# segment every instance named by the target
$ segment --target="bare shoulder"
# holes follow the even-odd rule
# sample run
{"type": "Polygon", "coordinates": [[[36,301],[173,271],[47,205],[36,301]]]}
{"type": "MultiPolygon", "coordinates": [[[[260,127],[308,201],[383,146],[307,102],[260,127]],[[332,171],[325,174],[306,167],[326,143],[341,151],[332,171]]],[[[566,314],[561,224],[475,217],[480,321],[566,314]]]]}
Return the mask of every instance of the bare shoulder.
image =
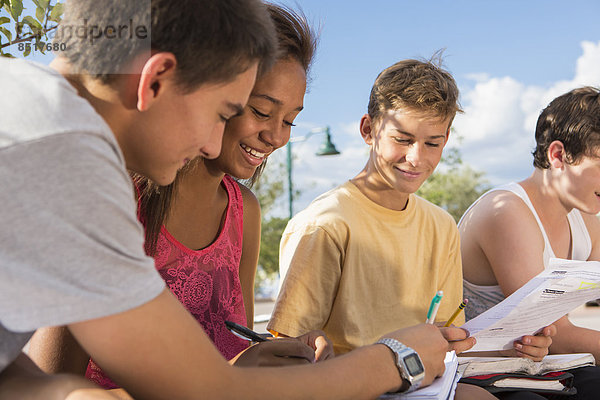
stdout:
{"type": "Polygon", "coordinates": [[[480,234],[485,231],[510,230],[518,230],[530,228],[534,228],[539,231],[535,218],[523,200],[512,192],[502,190],[498,190],[489,193],[480,199],[464,216],[460,226],[461,234],[468,231],[480,234]]]}
{"type": "Polygon", "coordinates": [[[258,200],[255,194],[248,187],[241,183],[236,182],[240,189],[244,205],[244,215],[250,214],[250,213],[254,214],[258,214],[260,217],[260,205],[258,200]]]}

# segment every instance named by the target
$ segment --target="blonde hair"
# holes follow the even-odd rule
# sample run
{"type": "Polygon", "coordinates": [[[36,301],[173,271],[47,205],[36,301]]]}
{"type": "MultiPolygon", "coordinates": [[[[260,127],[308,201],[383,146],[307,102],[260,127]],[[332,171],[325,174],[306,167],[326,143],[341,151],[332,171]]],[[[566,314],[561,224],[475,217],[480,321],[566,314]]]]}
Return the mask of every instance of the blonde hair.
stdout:
{"type": "Polygon", "coordinates": [[[457,112],[463,112],[458,101],[459,91],[455,81],[451,74],[442,68],[441,57],[438,51],[429,61],[409,59],[398,62],[382,71],[376,79],[371,91],[368,107],[368,113],[372,120],[376,120],[389,110],[405,109],[443,121],[449,118],[451,123],[457,112]]]}

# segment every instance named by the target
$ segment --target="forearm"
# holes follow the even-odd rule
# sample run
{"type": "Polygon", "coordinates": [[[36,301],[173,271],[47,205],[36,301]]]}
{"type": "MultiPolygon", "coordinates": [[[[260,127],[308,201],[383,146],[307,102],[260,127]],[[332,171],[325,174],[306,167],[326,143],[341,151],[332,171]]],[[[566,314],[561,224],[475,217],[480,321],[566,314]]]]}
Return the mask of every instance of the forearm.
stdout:
{"type": "MultiPolygon", "coordinates": [[[[171,294],[165,291],[157,299],[135,309],[108,317],[76,324],[69,327],[75,336],[104,370],[128,391],[134,398],[155,399],[194,399],[198,398],[223,399],[263,399],[267,398],[312,399],[373,398],[386,391],[398,388],[401,384],[401,379],[393,361],[392,353],[384,345],[376,345],[357,350],[345,356],[321,363],[297,367],[267,368],[239,368],[230,366],[216,350],[197,323],[171,294]]],[[[420,336],[410,331],[400,338],[401,342],[406,337],[420,336]]]]}
{"type": "Polygon", "coordinates": [[[550,347],[550,354],[573,353],[592,353],[596,360],[596,365],[600,364],[600,332],[591,329],[580,327],[571,324],[567,326],[563,325],[559,326],[557,334],[553,337],[553,341],[550,347]]]}
{"type": "Polygon", "coordinates": [[[396,390],[401,386],[402,382],[394,361],[391,351],[383,345],[372,345],[355,350],[345,355],[312,365],[294,367],[253,369],[241,368],[236,368],[236,375],[239,371],[244,375],[234,379],[241,383],[240,387],[246,387],[245,391],[240,396],[247,399],[271,397],[293,399],[372,399],[385,392],[396,390]],[[256,387],[255,393],[249,393],[248,387],[256,387]]]}

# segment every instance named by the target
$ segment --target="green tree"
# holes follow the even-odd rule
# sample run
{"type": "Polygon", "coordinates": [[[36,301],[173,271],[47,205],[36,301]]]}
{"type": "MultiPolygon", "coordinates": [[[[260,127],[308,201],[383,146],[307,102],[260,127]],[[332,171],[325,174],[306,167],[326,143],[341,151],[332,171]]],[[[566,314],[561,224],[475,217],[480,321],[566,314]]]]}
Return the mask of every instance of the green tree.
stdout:
{"type": "Polygon", "coordinates": [[[261,238],[259,264],[262,268],[267,277],[273,277],[279,272],[279,246],[283,232],[288,222],[288,218],[272,217],[263,222],[261,229],[261,238]]]}
{"type": "Polygon", "coordinates": [[[469,206],[480,196],[490,188],[483,172],[477,171],[467,165],[463,164],[460,152],[457,148],[447,148],[446,153],[440,163],[440,169],[432,174],[417,192],[418,195],[443,208],[451,214],[457,223],[469,206]]]}
{"type": "Polygon", "coordinates": [[[24,7],[24,0],[0,0],[0,56],[15,58],[15,54],[26,57],[33,51],[39,51],[44,54],[53,48],[49,35],[56,30],[63,14],[63,2],[48,0],[30,0],[31,7],[24,7]],[[35,9],[31,15],[27,9],[35,9]]]}
{"type": "MultiPolygon", "coordinates": [[[[279,258],[279,246],[282,234],[288,222],[288,218],[273,216],[272,213],[276,205],[287,199],[286,183],[287,181],[287,164],[275,157],[271,157],[268,165],[265,169],[261,177],[252,189],[259,201],[261,207],[262,217],[261,238],[259,262],[259,269],[262,271],[257,276],[256,286],[260,286],[265,279],[273,279],[278,274],[279,258]]],[[[300,191],[294,190],[294,197],[298,196],[300,191]]]]}

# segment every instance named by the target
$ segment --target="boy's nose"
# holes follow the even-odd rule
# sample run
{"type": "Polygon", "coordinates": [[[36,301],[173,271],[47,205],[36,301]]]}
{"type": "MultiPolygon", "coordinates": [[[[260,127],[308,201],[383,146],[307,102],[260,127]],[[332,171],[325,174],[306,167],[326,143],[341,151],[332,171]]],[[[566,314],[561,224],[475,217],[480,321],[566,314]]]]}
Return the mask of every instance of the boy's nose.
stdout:
{"type": "Polygon", "coordinates": [[[418,166],[419,165],[422,158],[422,146],[418,144],[413,144],[409,149],[406,155],[406,159],[410,164],[414,166],[418,166]]]}
{"type": "Polygon", "coordinates": [[[200,149],[202,156],[208,159],[212,159],[217,158],[220,154],[222,146],[222,142],[224,130],[224,125],[219,123],[215,128],[210,136],[209,141],[200,149]]]}

